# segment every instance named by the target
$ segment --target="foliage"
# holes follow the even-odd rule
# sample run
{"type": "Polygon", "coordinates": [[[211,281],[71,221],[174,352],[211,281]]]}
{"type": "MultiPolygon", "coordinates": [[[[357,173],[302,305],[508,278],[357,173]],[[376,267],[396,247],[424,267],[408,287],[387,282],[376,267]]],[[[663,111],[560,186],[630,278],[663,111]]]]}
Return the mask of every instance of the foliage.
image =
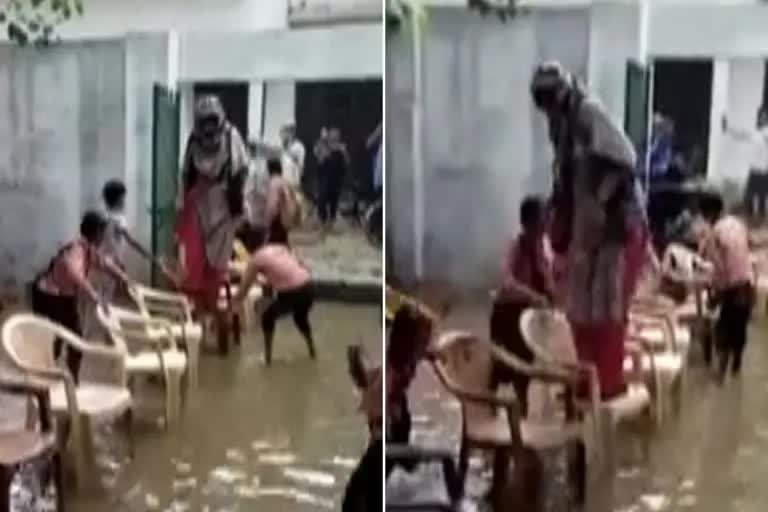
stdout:
{"type": "MultiPolygon", "coordinates": [[[[421,0],[386,0],[386,18],[387,28],[394,32],[406,23],[413,16],[419,17],[419,26],[423,26],[426,22],[427,10],[421,0]]],[[[495,15],[504,23],[518,14],[519,10],[517,4],[517,0],[467,0],[467,6],[469,10],[476,11],[482,16],[495,15]]]]}
{"type": "Polygon", "coordinates": [[[9,40],[21,46],[26,46],[32,44],[36,46],[47,46],[58,40],[55,31],[58,26],[75,16],[82,16],[84,10],[83,5],[83,0],[10,0],[0,8],[0,27],[4,26],[9,40]]]}
{"type": "Polygon", "coordinates": [[[488,0],[467,0],[469,9],[478,11],[482,16],[495,15],[503,22],[514,17],[518,13],[518,9],[516,0],[504,0],[500,1],[488,0]]]}

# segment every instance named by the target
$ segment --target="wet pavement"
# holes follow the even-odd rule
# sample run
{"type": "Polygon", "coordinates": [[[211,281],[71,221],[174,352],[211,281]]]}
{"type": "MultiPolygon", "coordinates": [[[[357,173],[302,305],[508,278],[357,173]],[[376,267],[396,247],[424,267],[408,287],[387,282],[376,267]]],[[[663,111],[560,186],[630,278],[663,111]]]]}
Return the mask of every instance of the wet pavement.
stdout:
{"type": "Polygon", "coordinates": [[[100,429],[99,455],[100,475],[110,490],[91,496],[70,496],[70,509],[78,512],[209,511],[298,511],[338,510],[346,483],[367,442],[366,423],[357,410],[358,402],[346,370],[346,346],[361,342],[372,360],[379,361],[381,356],[381,308],[321,303],[312,313],[319,358],[315,363],[308,358],[305,345],[289,320],[281,321],[276,332],[273,367],[267,368],[261,363],[261,334],[252,334],[226,359],[208,353],[201,359],[200,384],[189,403],[182,424],[170,432],[158,425],[160,402],[145,401],[138,413],[135,459],[126,464],[126,442],[107,428],[100,429]]]}
{"type": "MultiPolygon", "coordinates": [[[[703,365],[697,346],[692,349],[691,364],[684,392],[683,409],[657,430],[641,426],[620,433],[615,476],[595,481],[589,491],[590,501],[585,510],[591,512],[669,512],[676,511],[721,512],[729,511],[750,512],[765,511],[768,500],[768,487],[763,483],[768,469],[768,349],[765,343],[767,323],[763,320],[754,320],[742,375],[720,387],[703,365]]],[[[424,365],[419,372],[411,394],[411,406],[414,417],[413,441],[417,444],[458,450],[460,427],[460,413],[457,403],[445,393],[429,369],[424,365]]],[[[405,496],[418,491],[419,495],[440,496],[439,470],[426,468],[413,475],[393,475],[388,490],[405,496]],[[434,484],[425,487],[423,477],[434,484]]],[[[467,328],[486,334],[487,304],[457,306],[445,320],[443,328],[467,328]]],[[[483,464],[475,460],[468,478],[468,500],[466,510],[482,510],[480,497],[487,489],[489,475],[483,464]]],[[[556,454],[547,454],[546,466],[550,481],[546,488],[548,493],[562,493],[563,486],[557,484],[563,473],[556,454]]],[[[557,496],[550,496],[548,511],[576,510],[557,496]]]]}

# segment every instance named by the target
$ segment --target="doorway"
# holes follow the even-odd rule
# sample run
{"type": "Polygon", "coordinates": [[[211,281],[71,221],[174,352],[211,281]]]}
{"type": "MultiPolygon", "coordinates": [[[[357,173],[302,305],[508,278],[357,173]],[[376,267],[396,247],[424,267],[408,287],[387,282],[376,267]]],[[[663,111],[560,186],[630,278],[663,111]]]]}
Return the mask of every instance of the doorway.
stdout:
{"type": "Polygon", "coordinates": [[[315,82],[300,82],[296,84],[295,112],[297,135],[307,149],[307,157],[305,165],[305,188],[315,197],[317,189],[317,163],[312,153],[312,149],[323,127],[338,127],[350,154],[351,166],[345,187],[348,191],[352,190],[357,197],[367,198],[372,196],[373,184],[373,162],[376,148],[367,148],[366,143],[369,136],[376,128],[382,120],[382,80],[366,80],[315,82]]]}
{"type": "Polygon", "coordinates": [[[654,61],[653,82],[653,111],[662,115],[673,123],[674,131],[673,154],[682,167],[685,176],[704,176],[707,169],[713,73],[713,61],[709,59],[658,59],[654,61]]]}

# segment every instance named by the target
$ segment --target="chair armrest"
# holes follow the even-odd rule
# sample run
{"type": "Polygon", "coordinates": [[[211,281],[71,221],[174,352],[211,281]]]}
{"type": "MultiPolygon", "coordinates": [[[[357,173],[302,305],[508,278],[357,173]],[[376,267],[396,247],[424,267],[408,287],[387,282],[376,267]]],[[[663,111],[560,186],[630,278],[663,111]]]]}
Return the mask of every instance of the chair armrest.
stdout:
{"type": "Polygon", "coordinates": [[[9,379],[0,377],[0,391],[10,394],[26,396],[34,398],[38,405],[38,412],[41,431],[47,434],[53,430],[52,415],[50,404],[49,391],[47,386],[27,380],[15,379],[9,379]]]}
{"type": "Polygon", "coordinates": [[[433,360],[432,366],[438,378],[448,391],[458,399],[497,407],[510,408],[519,408],[519,403],[515,398],[500,397],[491,393],[486,393],[469,390],[463,388],[454,382],[446,373],[442,367],[440,362],[433,360]]]}
{"type": "Polygon", "coordinates": [[[574,375],[573,368],[568,368],[563,365],[559,365],[554,362],[543,364],[529,364],[495,344],[490,344],[490,350],[493,358],[515,372],[533,379],[551,383],[559,383],[569,386],[573,386],[578,379],[578,375],[574,375]]]}
{"type": "Polygon", "coordinates": [[[185,295],[178,293],[169,292],[158,290],[141,285],[135,284],[131,286],[131,294],[145,314],[150,314],[151,309],[147,303],[148,300],[163,303],[166,307],[171,306],[172,311],[177,311],[183,315],[185,321],[192,321],[192,307],[185,295]]]}

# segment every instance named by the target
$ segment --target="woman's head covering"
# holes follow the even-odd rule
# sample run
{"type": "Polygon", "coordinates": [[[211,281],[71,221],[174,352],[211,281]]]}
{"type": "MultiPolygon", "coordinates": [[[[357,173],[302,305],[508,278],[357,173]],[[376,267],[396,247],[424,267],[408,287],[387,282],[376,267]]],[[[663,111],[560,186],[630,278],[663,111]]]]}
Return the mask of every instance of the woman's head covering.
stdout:
{"type": "Polygon", "coordinates": [[[539,109],[546,110],[561,103],[564,98],[573,85],[573,80],[570,74],[562,66],[559,62],[553,61],[540,64],[534,71],[531,83],[531,92],[534,102],[539,109]]]}
{"type": "Polygon", "coordinates": [[[202,149],[213,152],[219,149],[225,121],[225,113],[222,105],[218,97],[213,95],[207,95],[200,97],[195,106],[194,117],[194,126],[195,134],[199,141],[202,149]]]}
{"type": "Polygon", "coordinates": [[[224,110],[221,102],[216,95],[204,95],[197,100],[194,110],[194,124],[190,150],[193,161],[198,170],[203,174],[213,176],[217,175],[228,156],[224,135],[227,124],[224,110]]]}

